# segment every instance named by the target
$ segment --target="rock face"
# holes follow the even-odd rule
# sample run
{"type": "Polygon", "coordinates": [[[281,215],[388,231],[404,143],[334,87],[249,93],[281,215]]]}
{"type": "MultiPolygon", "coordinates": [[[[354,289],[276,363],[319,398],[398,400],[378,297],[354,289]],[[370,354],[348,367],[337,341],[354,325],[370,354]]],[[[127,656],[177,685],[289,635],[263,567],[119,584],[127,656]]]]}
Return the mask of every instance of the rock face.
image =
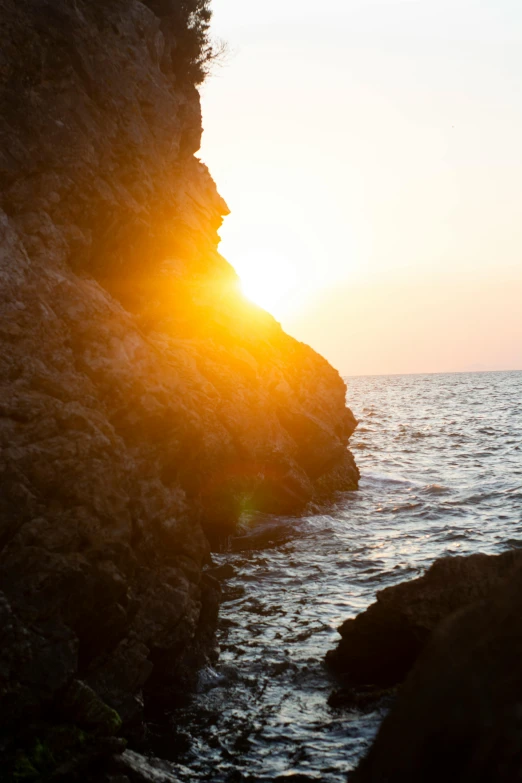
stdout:
{"type": "Polygon", "coordinates": [[[327,654],[327,664],[349,685],[373,685],[386,688],[402,682],[427,643],[433,630],[446,618],[455,611],[487,596],[522,564],[522,555],[516,552],[507,552],[499,556],[478,554],[467,557],[448,557],[437,560],[422,577],[387,588],[377,594],[377,601],[355,618],[344,621],[339,630],[342,638],[337,648],[327,654]]]}
{"type": "Polygon", "coordinates": [[[458,783],[513,783],[522,779],[522,666],[522,562],[519,556],[510,575],[489,591],[487,597],[455,613],[440,626],[401,689],[392,711],[384,721],[375,743],[351,779],[356,783],[435,783],[442,780],[458,783]]]}
{"type": "MultiPolygon", "coordinates": [[[[184,677],[209,655],[219,599],[219,584],[202,570],[209,557],[208,538],[230,530],[242,509],[289,513],[332,490],[357,488],[358,472],[346,444],[357,422],[345,405],[345,384],[328,363],[308,347],[287,336],[273,317],[243,300],[234,271],[217,251],[219,227],[227,210],[205,166],[194,155],[200,144],[201,122],[198,92],[172,67],[177,31],[155,12],[169,4],[123,0],[0,0],[0,471],[2,490],[0,501],[0,731],[11,738],[16,727],[62,721],[88,731],[95,703],[103,726],[109,718],[102,705],[117,712],[125,727],[139,725],[143,711],[170,697],[184,677]]],[[[15,762],[34,766],[36,756],[27,755],[15,762]]]]}

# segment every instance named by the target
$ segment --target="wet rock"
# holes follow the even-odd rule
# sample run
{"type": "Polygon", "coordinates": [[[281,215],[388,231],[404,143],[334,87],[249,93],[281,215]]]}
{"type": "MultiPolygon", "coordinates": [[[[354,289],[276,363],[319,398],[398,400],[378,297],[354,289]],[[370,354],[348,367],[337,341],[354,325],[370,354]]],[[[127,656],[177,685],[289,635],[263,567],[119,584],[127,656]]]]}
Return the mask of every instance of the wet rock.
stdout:
{"type": "Polygon", "coordinates": [[[208,569],[206,572],[208,575],[219,581],[225,581],[232,578],[236,575],[236,570],[231,564],[227,563],[217,567],[208,569]]]}
{"type": "Polygon", "coordinates": [[[328,705],[335,709],[341,708],[358,710],[363,711],[373,710],[378,707],[389,706],[392,702],[396,695],[396,688],[382,688],[371,686],[351,688],[340,688],[333,691],[328,698],[328,705]]]}
{"type": "Polygon", "coordinates": [[[114,766],[120,773],[125,775],[133,783],[179,783],[179,779],[169,770],[169,762],[163,761],[152,757],[148,758],[134,751],[128,750],[114,760],[114,766]]]}
{"type": "Polygon", "coordinates": [[[497,557],[479,554],[468,557],[447,557],[436,561],[422,577],[387,588],[377,593],[377,601],[356,618],[345,621],[339,630],[342,638],[337,648],[327,654],[327,665],[348,685],[371,685],[387,688],[402,681],[427,643],[432,632],[442,620],[458,609],[486,596],[519,566],[522,556],[519,552],[507,552],[497,557]]]}
{"type": "Polygon", "coordinates": [[[345,492],[357,489],[360,476],[360,473],[353,456],[348,449],[339,460],[329,467],[314,483],[314,498],[318,501],[328,501],[334,492],[345,492]]]}
{"type": "MultiPolygon", "coordinates": [[[[520,706],[522,699],[522,567],[519,559],[509,576],[488,590],[484,598],[456,612],[440,625],[401,689],[394,707],[383,723],[376,740],[369,753],[350,780],[356,783],[437,783],[442,780],[452,783],[482,782],[513,783],[522,777],[522,720],[520,706]]],[[[496,562],[505,564],[507,558],[500,556],[496,562]]]]}

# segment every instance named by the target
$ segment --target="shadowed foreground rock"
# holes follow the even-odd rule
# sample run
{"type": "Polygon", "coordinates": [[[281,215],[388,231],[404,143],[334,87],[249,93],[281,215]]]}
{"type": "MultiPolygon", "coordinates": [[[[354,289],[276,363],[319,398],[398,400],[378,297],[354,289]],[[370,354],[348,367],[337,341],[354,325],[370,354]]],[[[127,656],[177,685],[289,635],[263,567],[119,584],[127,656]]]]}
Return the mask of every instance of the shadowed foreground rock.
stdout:
{"type": "Polygon", "coordinates": [[[498,556],[478,554],[467,557],[447,557],[436,561],[422,577],[387,588],[377,593],[377,601],[355,618],[344,621],[339,630],[342,638],[337,648],[327,654],[327,664],[348,685],[373,685],[386,688],[402,682],[427,643],[433,630],[454,611],[490,595],[491,591],[509,577],[522,561],[522,555],[517,552],[507,552],[498,556]]]}
{"type": "Polygon", "coordinates": [[[345,384],[328,363],[308,347],[288,337],[272,317],[239,296],[237,275],[217,251],[219,227],[227,210],[205,166],[194,156],[202,138],[199,96],[175,56],[186,30],[176,28],[175,4],[124,0],[0,0],[0,480],[0,742],[14,779],[45,779],[86,780],[94,756],[122,750],[113,733],[140,736],[144,715],[169,706],[212,652],[220,584],[202,571],[209,558],[208,537],[226,534],[244,509],[291,513],[337,489],[355,489],[359,474],[346,445],[356,421],[345,405],[345,384]]]}
{"type": "Polygon", "coordinates": [[[518,565],[504,583],[489,591],[488,597],[455,613],[440,626],[400,691],[397,701],[383,724],[373,747],[350,780],[357,783],[438,783],[443,780],[452,783],[514,783],[522,779],[522,567],[518,557],[518,565]]]}

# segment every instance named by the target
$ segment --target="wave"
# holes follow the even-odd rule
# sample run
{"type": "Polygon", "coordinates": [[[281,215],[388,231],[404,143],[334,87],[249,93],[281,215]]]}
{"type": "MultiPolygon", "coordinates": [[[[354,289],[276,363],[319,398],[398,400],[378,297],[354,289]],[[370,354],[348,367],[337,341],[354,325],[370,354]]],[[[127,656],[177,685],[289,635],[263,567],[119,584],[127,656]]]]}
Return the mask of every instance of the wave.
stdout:
{"type": "Polygon", "coordinates": [[[421,491],[425,494],[432,495],[444,495],[451,494],[452,490],[448,487],[443,485],[437,484],[430,484],[423,487],[421,491]]]}
{"type": "Polygon", "coordinates": [[[419,486],[419,482],[407,478],[398,474],[375,472],[364,472],[361,477],[362,481],[366,481],[371,483],[384,484],[399,484],[407,486],[419,486]]]}

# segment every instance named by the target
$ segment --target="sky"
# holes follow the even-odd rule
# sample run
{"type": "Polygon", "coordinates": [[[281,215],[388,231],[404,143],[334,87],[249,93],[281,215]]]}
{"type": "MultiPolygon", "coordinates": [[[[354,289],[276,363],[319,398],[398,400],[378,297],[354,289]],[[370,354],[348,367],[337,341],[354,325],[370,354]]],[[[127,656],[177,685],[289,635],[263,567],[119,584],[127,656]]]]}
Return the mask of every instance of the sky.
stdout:
{"type": "Polygon", "coordinates": [[[296,0],[213,0],[215,37],[228,41],[228,59],[202,87],[204,135],[200,156],[208,166],[231,210],[221,230],[221,253],[238,269],[245,293],[274,314],[288,332],[321,352],[344,375],[522,369],[522,4],[517,0],[296,0]]]}

